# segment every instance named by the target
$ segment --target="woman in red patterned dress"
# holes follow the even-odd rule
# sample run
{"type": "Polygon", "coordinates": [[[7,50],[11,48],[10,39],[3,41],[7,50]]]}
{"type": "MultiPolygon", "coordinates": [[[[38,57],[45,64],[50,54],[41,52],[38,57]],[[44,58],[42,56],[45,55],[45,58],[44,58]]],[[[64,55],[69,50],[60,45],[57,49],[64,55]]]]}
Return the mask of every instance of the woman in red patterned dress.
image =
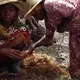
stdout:
{"type": "MultiPolygon", "coordinates": [[[[28,32],[25,24],[22,24],[18,19],[19,12],[21,11],[25,12],[24,11],[21,7],[24,7],[25,9],[26,5],[24,3],[20,2],[19,2],[16,0],[15,1],[11,0],[7,1],[9,0],[0,0],[0,11],[1,9],[0,14],[0,30],[2,30],[2,33],[0,33],[0,64],[4,64],[2,65],[0,65],[0,68],[7,67],[9,72],[9,73],[13,73],[17,74],[21,72],[20,63],[19,64],[20,60],[24,59],[25,56],[30,53],[31,49],[32,49],[31,46],[32,46],[30,41],[28,32]],[[25,51],[27,48],[28,50],[25,52],[25,51]],[[28,47],[28,48],[25,47],[29,46],[28,47]],[[5,35],[2,35],[3,34],[5,35]],[[6,38],[3,38],[4,37],[6,38]]],[[[1,69],[0,71],[2,71],[1,69]]]]}

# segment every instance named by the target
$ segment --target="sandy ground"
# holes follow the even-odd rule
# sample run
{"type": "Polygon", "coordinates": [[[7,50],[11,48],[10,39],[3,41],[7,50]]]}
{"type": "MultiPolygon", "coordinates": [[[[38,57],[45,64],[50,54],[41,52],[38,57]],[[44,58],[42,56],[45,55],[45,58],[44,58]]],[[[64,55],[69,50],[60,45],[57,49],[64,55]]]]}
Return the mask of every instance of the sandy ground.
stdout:
{"type": "MultiPolygon", "coordinates": [[[[47,54],[55,58],[61,65],[62,66],[68,68],[69,66],[69,33],[68,32],[60,33],[59,33],[55,31],[54,38],[55,36],[56,42],[52,44],[54,45],[47,47],[45,47],[43,46],[36,49],[36,52],[40,52],[46,54],[47,54]]],[[[44,21],[39,21],[39,22],[44,28],[45,24],[44,26],[44,21]]]]}

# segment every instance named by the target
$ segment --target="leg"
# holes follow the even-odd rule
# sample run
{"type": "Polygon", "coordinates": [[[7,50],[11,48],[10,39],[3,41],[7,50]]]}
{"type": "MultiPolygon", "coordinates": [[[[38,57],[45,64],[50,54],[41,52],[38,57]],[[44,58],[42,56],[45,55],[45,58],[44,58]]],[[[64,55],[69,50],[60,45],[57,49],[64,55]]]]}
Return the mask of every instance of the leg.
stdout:
{"type": "Polygon", "coordinates": [[[8,68],[10,73],[19,73],[21,70],[19,62],[19,60],[15,60],[11,58],[8,58],[8,68]]]}

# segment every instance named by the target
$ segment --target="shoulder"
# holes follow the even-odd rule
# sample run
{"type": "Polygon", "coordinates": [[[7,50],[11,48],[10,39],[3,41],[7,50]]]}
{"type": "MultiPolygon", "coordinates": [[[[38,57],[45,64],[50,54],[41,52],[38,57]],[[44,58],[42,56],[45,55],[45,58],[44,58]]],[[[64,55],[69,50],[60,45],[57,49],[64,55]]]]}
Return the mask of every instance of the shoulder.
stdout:
{"type": "Polygon", "coordinates": [[[63,15],[61,16],[65,16],[65,17],[69,16],[74,9],[75,9],[74,5],[73,5],[70,3],[66,1],[60,0],[45,0],[44,5],[45,8],[47,12],[52,11],[50,12],[54,11],[52,12],[56,11],[54,12],[58,11],[63,15]]]}

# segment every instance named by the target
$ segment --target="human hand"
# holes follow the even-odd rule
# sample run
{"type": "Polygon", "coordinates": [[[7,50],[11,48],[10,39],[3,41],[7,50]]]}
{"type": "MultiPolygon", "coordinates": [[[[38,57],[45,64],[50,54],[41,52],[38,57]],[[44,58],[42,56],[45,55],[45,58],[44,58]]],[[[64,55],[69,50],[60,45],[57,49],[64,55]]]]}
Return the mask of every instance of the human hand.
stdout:
{"type": "Polygon", "coordinates": [[[21,54],[20,51],[14,49],[8,48],[2,48],[1,50],[0,48],[0,53],[7,56],[15,59],[19,59],[19,60],[23,58],[19,55],[21,54]]]}
{"type": "Polygon", "coordinates": [[[33,45],[29,47],[28,50],[24,51],[21,52],[21,56],[23,60],[26,56],[32,55],[33,52],[35,48],[35,46],[33,45]]]}
{"type": "Polygon", "coordinates": [[[33,16],[27,16],[25,20],[26,24],[28,24],[31,29],[34,30],[40,27],[40,26],[37,21],[33,16]]]}

